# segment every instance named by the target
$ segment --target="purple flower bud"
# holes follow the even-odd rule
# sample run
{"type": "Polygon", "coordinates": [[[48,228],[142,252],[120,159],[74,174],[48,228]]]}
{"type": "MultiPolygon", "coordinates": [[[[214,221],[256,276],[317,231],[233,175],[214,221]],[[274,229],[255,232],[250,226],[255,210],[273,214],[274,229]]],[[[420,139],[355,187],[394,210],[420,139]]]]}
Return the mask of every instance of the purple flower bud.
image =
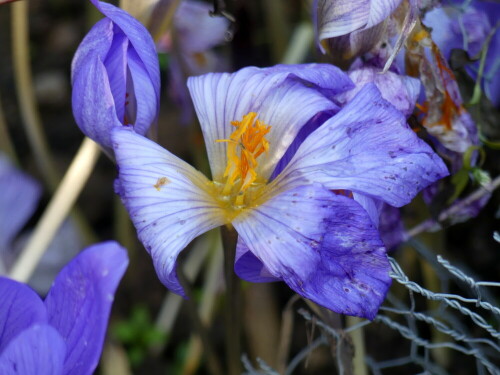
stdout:
{"type": "Polygon", "coordinates": [[[109,4],[90,0],[106,17],[97,23],[86,36],[76,52],[72,65],[72,79],[73,89],[72,100],[74,117],[81,130],[89,137],[108,150],[112,149],[110,139],[111,129],[117,126],[132,125],[136,133],[144,135],[157,118],[159,103],[160,82],[158,61],[153,40],[144,26],[126,12],[109,4]]]}

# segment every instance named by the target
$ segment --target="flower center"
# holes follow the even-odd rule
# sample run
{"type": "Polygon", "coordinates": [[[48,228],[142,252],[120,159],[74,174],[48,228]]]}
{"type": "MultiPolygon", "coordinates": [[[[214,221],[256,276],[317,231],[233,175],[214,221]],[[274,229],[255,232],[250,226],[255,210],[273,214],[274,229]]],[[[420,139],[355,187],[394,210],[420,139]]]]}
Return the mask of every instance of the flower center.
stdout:
{"type": "Polygon", "coordinates": [[[250,186],[257,180],[257,174],[256,169],[258,165],[257,158],[263,153],[268,151],[269,147],[269,143],[265,136],[270,131],[271,127],[256,119],[258,115],[254,111],[244,115],[242,121],[232,121],[231,125],[237,129],[231,134],[229,139],[220,139],[215,142],[227,142],[227,165],[223,176],[226,180],[222,192],[222,196],[235,196],[234,204],[238,206],[243,205],[245,193],[250,186]]]}

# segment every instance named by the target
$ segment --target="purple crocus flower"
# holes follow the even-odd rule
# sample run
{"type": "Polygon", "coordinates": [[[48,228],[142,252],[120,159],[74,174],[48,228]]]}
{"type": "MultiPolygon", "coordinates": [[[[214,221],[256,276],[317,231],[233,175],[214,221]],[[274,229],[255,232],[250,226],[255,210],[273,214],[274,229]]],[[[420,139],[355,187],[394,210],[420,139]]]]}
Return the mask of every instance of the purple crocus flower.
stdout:
{"type": "Polygon", "coordinates": [[[2,302],[0,313],[0,374],[47,375],[79,375],[92,374],[96,367],[101,353],[109,315],[115,291],[128,263],[126,251],[115,242],[107,242],[92,246],[84,251],[61,271],[44,301],[39,298],[37,294],[25,285],[6,278],[0,278],[0,294],[2,302]]]}
{"type": "Polygon", "coordinates": [[[186,163],[151,141],[125,128],[113,130],[113,143],[119,170],[117,189],[137,229],[139,238],[152,257],[159,279],[175,293],[184,294],[176,274],[177,255],[198,235],[221,225],[232,225],[239,234],[235,270],[242,279],[256,282],[282,280],[300,295],[339,313],[373,318],[390,285],[389,266],[385,249],[370,215],[355,199],[339,193],[344,190],[400,206],[406,204],[424,187],[448,174],[444,163],[407,125],[403,115],[382,98],[374,85],[367,85],[343,108],[305,138],[289,161],[274,179],[270,179],[278,163],[303,127],[317,114],[340,110],[331,99],[353,86],[347,76],[333,66],[312,64],[261,69],[250,66],[233,74],[209,74],[188,79],[188,85],[203,132],[212,173],[212,181],[186,163]]]}
{"type": "Polygon", "coordinates": [[[110,4],[94,0],[90,0],[105,17],[95,25],[86,36],[77,50],[72,64],[73,104],[73,111],[76,122],[85,135],[97,142],[107,150],[111,152],[111,128],[124,125],[133,125],[136,132],[144,135],[157,118],[159,105],[160,82],[158,61],[153,40],[144,26],[126,12],[110,4]]]}
{"type": "MultiPolygon", "coordinates": [[[[495,26],[499,27],[498,21],[500,16],[500,5],[481,1],[467,1],[462,5],[462,1],[455,1],[448,6],[437,8],[426,14],[423,22],[432,29],[432,39],[440,48],[445,58],[450,59],[452,49],[461,49],[467,51],[470,57],[478,57],[489,34],[495,26]]],[[[485,68],[482,79],[482,87],[486,95],[496,106],[500,106],[500,55],[500,32],[497,28],[490,42],[485,61],[485,68]]],[[[473,79],[477,78],[480,62],[478,61],[467,67],[467,71],[473,79]]]]}

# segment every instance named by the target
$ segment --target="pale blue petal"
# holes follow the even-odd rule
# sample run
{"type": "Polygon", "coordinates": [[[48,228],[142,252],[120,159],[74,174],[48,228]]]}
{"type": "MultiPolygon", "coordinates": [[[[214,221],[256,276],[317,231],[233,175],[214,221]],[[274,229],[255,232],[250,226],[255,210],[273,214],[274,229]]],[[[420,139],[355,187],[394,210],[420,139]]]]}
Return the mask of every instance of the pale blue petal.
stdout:
{"type": "Polygon", "coordinates": [[[391,105],[380,97],[380,91],[372,84],[368,84],[336,115],[325,123],[305,140],[290,163],[276,179],[295,186],[305,178],[325,185],[330,189],[342,189],[366,195],[397,207],[407,204],[421,190],[433,182],[448,175],[447,168],[441,159],[409,128],[403,115],[391,105]]]}
{"type": "Polygon", "coordinates": [[[50,324],[59,332],[64,339],[67,349],[64,366],[64,375],[88,375],[92,374],[98,363],[101,353],[115,291],[128,265],[127,251],[115,242],[104,242],[90,247],[82,252],[59,273],[45,301],[50,324]]]}
{"type": "Polygon", "coordinates": [[[232,74],[211,74],[188,78],[188,85],[203,132],[214,180],[221,180],[226,164],[226,142],[215,142],[220,139],[228,139],[234,128],[230,121],[240,121],[242,117],[250,112],[257,112],[258,119],[273,127],[267,137],[270,143],[269,152],[260,156],[257,172],[262,178],[268,178],[276,165],[294,139],[299,130],[318,112],[335,109],[338,107],[324,95],[350,88],[351,82],[343,73],[333,66],[314,64],[288,67],[280,66],[264,69],[249,67],[232,74]],[[328,75],[332,80],[327,82],[328,75]]]}
{"type": "Polygon", "coordinates": [[[159,279],[170,289],[176,293],[183,295],[183,290],[176,276],[176,262],[178,254],[197,236],[226,222],[224,215],[219,203],[208,192],[212,185],[208,179],[192,167],[153,142],[124,128],[113,130],[114,149],[119,170],[118,191],[137,230],[139,238],[152,257],[159,279]]]}
{"type": "Polygon", "coordinates": [[[64,341],[60,334],[52,326],[45,324],[35,324],[22,332],[12,340],[0,356],[0,373],[7,375],[62,375],[66,349],[64,341]]]}
{"type": "Polygon", "coordinates": [[[245,243],[243,239],[240,236],[238,239],[236,253],[234,272],[242,279],[251,282],[265,282],[280,281],[281,279],[272,275],[262,262],[254,255],[245,243]]]}
{"type": "Polygon", "coordinates": [[[297,187],[279,194],[255,208],[245,211],[234,220],[233,224],[246,245],[274,277],[280,278],[299,294],[335,312],[373,319],[386,294],[391,281],[389,274],[390,266],[377,230],[364,209],[353,200],[344,196],[337,195],[318,184],[297,187]]]}

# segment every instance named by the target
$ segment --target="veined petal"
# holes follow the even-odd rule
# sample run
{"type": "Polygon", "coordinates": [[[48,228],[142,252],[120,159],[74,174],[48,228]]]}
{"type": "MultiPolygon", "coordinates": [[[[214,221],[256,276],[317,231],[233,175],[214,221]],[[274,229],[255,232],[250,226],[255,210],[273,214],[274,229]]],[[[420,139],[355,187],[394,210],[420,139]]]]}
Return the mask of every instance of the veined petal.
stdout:
{"type": "Polygon", "coordinates": [[[344,0],[318,0],[317,9],[319,36],[320,41],[326,39],[344,35],[364,27],[367,24],[370,12],[370,0],[356,0],[352,1],[344,0]]]}
{"type": "Polygon", "coordinates": [[[379,70],[371,67],[365,67],[348,72],[349,76],[357,86],[355,88],[342,94],[339,100],[344,103],[349,101],[368,83],[373,82],[381,93],[382,97],[403,113],[407,118],[412,114],[421,89],[421,84],[419,80],[415,78],[394,73],[390,71],[382,74],[379,70]]]}
{"type": "Polygon", "coordinates": [[[211,74],[188,78],[188,85],[204,135],[211,168],[214,180],[220,180],[226,167],[226,142],[216,142],[217,140],[229,138],[234,129],[231,125],[231,121],[239,121],[250,112],[257,112],[259,120],[273,127],[266,137],[270,144],[269,151],[259,157],[258,175],[264,178],[269,178],[275,166],[295,137],[297,133],[316,113],[337,108],[335,104],[319,91],[318,86],[330,94],[336,87],[340,91],[349,88],[351,84],[347,77],[335,67],[316,64],[289,67],[281,66],[264,69],[249,67],[232,74],[211,74]],[[331,80],[328,87],[325,78],[330,75],[331,80]],[[339,76],[344,80],[335,81],[339,76]]]}
{"type": "Polygon", "coordinates": [[[43,303],[39,297],[32,289],[25,285],[7,278],[0,277],[0,298],[2,305],[0,309],[0,354],[2,354],[9,342],[26,329],[34,324],[47,322],[47,313],[43,303]]]}
{"type": "Polygon", "coordinates": [[[448,175],[447,168],[441,159],[407,126],[404,116],[396,109],[382,98],[377,88],[372,84],[368,84],[336,115],[326,122],[303,142],[293,159],[277,179],[277,183],[294,184],[293,179],[301,180],[305,178],[323,184],[330,189],[343,189],[367,195],[397,207],[407,204],[422,189],[437,180],[448,175]]]}
{"type": "Polygon", "coordinates": [[[127,51],[129,44],[129,42],[125,35],[118,29],[114,36],[113,42],[103,62],[107,72],[111,92],[114,100],[116,113],[118,118],[121,122],[124,122],[125,110],[127,91],[127,51]]]}
{"type": "Polygon", "coordinates": [[[12,340],[0,356],[0,373],[11,375],[63,375],[63,366],[66,350],[66,346],[62,337],[54,328],[47,324],[35,324],[22,332],[12,340]]]}
{"type": "Polygon", "coordinates": [[[37,181],[22,172],[15,169],[9,162],[6,157],[0,153],[0,190],[2,193],[0,195],[0,253],[6,251],[14,238],[34,212],[41,194],[41,187],[37,181]]]}
{"type": "Polygon", "coordinates": [[[128,56],[128,64],[132,81],[134,96],[136,107],[136,115],[134,123],[134,129],[138,134],[145,135],[150,127],[156,120],[159,107],[155,92],[155,89],[149,77],[142,61],[137,54],[135,49],[129,49],[127,56],[128,56]]]}
{"type": "Polygon", "coordinates": [[[71,70],[71,80],[74,81],[74,74],[79,71],[83,66],[88,64],[88,61],[91,55],[98,55],[103,62],[113,42],[114,30],[114,26],[111,20],[104,18],[95,24],[83,39],[75,53],[72,63],[71,70]]]}
{"type": "Polygon", "coordinates": [[[179,253],[197,236],[226,222],[224,212],[217,201],[209,192],[211,182],[192,167],[153,142],[124,128],[113,130],[113,140],[116,159],[120,170],[119,177],[119,193],[137,230],[139,238],[152,257],[159,279],[173,292],[183,295],[183,290],[176,276],[176,260],[179,253]]]}
{"type": "Polygon", "coordinates": [[[115,291],[128,265],[127,251],[115,242],[106,242],[89,247],[81,253],[60,272],[53,285],[45,301],[50,323],[63,337],[67,347],[64,366],[64,375],[71,375],[92,374],[99,361],[115,291]]]}
{"type": "Polygon", "coordinates": [[[145,27],[138,21],[125,11],[110,4],[96,0],[90,0],[99,11],[119,27],[127,37],[139,56],[144,65],[153,84],[158,102],[160,91],[160,79],[158,59],[153,39],[145,27]]]}
{"type": "Polygon", "coordinates": [[[352,199],[335,194],[318,184],[299,186],[277,195],[256,208],[247,210],[234,220],[233,224],[244,242],[252,252],[266,267],[273,276],[280,278],[299,294],[323,306],[336,312],[373,319],[386,293],[391,281],[389,274],[390,266],[377,230],[364,209],[352,199]]]}
{"type": "Polygon", "coordinates": [[[114,99],[109,84],[108,74],[104,65],[99,56],[94,54],[89,56],[88,62],[75,72],[72,95],[72,104],[75,120],[84,134],[106,148],[111,150],[111,128],[123,125],[117,116],[114,99]]]}

